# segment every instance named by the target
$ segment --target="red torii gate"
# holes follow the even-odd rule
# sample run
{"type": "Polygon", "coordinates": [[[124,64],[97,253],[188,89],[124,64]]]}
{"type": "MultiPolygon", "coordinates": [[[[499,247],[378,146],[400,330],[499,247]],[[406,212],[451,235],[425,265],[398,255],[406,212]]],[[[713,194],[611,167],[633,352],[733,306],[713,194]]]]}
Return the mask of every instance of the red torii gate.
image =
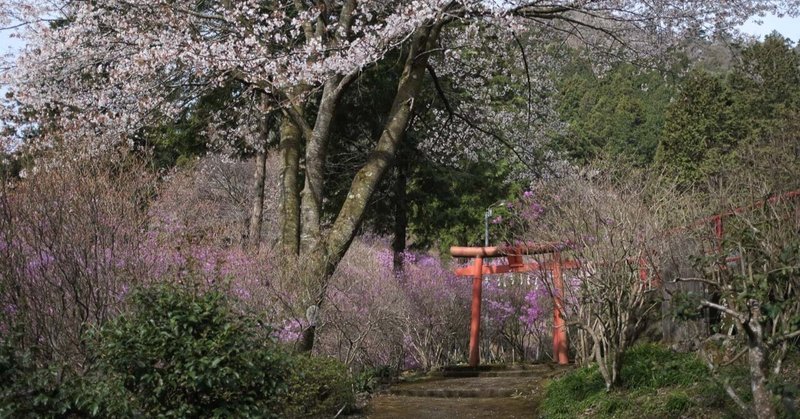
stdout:
{"type": "Polygon", "coordinates": [[[461,276],[473,276],[469,353],[469,365],[474,367],[479,365],[479,343],[482,283],[483,275],[490,275],[508,273],[519,273],[539,271],[549,271],[552,275],[555,289],[554,296],[553,356],[558,363],[563,365],[569,363],[568,350],[568,341],[565,322],[561,315],[562,308],[563,282],[563,277],[562,273],[564,269],[576,269],[580,266],[579,262],[572,260],[562,260],[561,251],[566,245],[559,243],[530,243],[514,246],[476,247],[451,247],[450,252],[452,256],[474,258],[474,263],[470,266],[456,269],[455,274],[461,276]],[[537,254],[552,254],[551,260],[546,262],[538,262],[524,263],[522,255],[535,255],[537,254]],[[508,261],[506,265],[483,265],[483,258],[505,257],[508,261]]]}

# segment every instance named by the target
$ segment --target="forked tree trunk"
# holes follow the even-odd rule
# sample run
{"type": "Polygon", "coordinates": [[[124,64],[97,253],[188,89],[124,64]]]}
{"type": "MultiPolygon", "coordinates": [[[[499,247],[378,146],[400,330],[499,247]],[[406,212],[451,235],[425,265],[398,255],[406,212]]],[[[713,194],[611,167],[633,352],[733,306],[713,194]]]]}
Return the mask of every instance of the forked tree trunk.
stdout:
{"type": "MultiPolygon", "coordinates": [[[[775,409],[773,404],[771,391],[767,388],[769,371],[768,366],[769,349],[764,337],[764,332],[762,324],[763,316],[760,301],[752,299],[747,302],[747,313],[741,313],[722,305],[705,300],[700,303],[704,306],[715,309],[728,314],[736,321],[737,330],[745,335],[747,339],[747,346],[748,361],[751,385],[751,391],[753,395],[753,409],[756,417],[760,419],[770,419],[776,417],[775,409]]],[[[745,406],[731,388],[727,388],[727,392],[740,407],[744,408],[745,406]]],[[[714,367],[712,361],[708,361],[713,372],[714,367]]]]}
{"type": "MultiPolygon", "coordinates": [[[[311,304],[320,307],[324,300],[329,279],[349,247],[362,220],[368,203],[383,177],[391,166],[413,110],[414,100],[420,91],[429,53],[434,48],[442,25],[419,28],[413,38],[398,85],[397,91],[387,122],[375,148],[364,165],[357,173],[352,182],[346,198],[330,230],[306,255],[304,261],[304,283],[310,287],[311,304]]],[[[305,333],[301,350],[309,351],[313,348],[315,328],[310,326],[305,333]]]]}

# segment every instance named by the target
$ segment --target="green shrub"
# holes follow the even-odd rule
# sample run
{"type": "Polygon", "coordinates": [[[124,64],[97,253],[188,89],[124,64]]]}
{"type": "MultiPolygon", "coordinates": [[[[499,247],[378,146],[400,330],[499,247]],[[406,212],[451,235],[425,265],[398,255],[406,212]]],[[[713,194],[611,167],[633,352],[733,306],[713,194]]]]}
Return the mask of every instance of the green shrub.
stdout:
{"type": "Polygon", "coordinates": [[[234,314],[221,294],[216,292],[198,293],[183,288],[161,286],[141,291],[133,294],[133,311],[109,322],[100,333],[99,354],[102,369],[109,375],[118,377],[140,414],[147,416],[199,417],[236,416],[279,416],[285,395],[288,370],[285,356],[271,343],[257,337],[253,324],[234,314]]]}
{"type": "Polygon", "coordinates": [[[62,376],[56,368],[40,368],[35,364],[32,351],[18,349],[15,344],[17,340],[10,336],[4,336],[0,342],[0,417],[45,417],[63,414],[71,409],[69,398],[61,389],[60,383],[62,376]]]}
{"type": "Polygon", "coordinates": [[[621,383],[628,388],[657,388],[674,385],[690,385],[708,376],[707,368],[695,355],[675,352],[665,347],[654,344],[645,344],[632,347],[625,355],[621,375],[621,383]]]}
{"type": "Polygon", "coordinates": [[[324,357],[315,357],[300,355],[292,359],[291,374],[289,380],[289,390],[285,414],[289,417],[331,417],[341,410],[347,410],[354,405],[354,382],[350,377],[346,366],[336,359],[324,357]]]}
{"type": "Polygon", "coordinates": [[[377,391],[381,385],[389,384],[397,377],[398,372],[390,366],[385,365],[377,367],[362,369],[354,378],[354,385],[355,391],[371,393],[377,391]]]}
{"type": "Polygon", "coordinates": [[[11,417],[93,417],[119,417],[130,416],[129,400],[119,382],[103,374],[92,372],[80,375],[70,365],[52,364],[45,366],[38,365],[34,360],[44,358],[37,347],[26,348],[12,335],[0,337],[0,418],[11,417]]]}
{"type": "Polygon", "coordinates": [[[161,286],[133,293],[132,311],[111,321],[98,332],[90,335],[90,346],[94,352],[94,363],[84,366],[86,370],[80,374],[68,365],[41,366],[36,364],[35,350],[23,350],[19,342],[7,336],[0,336],[0,417],[287,417],[332,416],[343,408],[351,408],[354,403],[353,383],[344,364],[329,358],[314,358],[303,355],[289,356],[268,340],[258,334],[253,323],[233,313],[221,294],[214,292],[200,294],[185,288],[161,286]]]}

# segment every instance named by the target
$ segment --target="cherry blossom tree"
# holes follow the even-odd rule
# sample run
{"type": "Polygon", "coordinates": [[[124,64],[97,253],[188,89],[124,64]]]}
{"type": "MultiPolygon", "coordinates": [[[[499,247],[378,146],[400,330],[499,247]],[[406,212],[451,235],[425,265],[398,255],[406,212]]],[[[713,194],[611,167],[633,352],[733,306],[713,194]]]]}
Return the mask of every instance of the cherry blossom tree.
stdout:
{"type": "MultiPolygon", "coordinates": [[[[627,0],[556,0],[547,2],[523,0],[272,0],[141,0],[52,1],[0,0],[0,25],[14,28],[28,44],[17,59],[0,63],[0,82],[9,86],[16,108],[47,119],[47,127],[34,141],[42,148],[64,143],[77,154],[94,156],[120,144],[136,144],[146,127],[170,121],[201,98],[221,89],[231,89],[227,107],[208,122],[208,138],[253,142],[264,136],[261,122],[272,113],[280,114],[280,150],[282,157],[282,247],[287,256],[304,256],[303,284],[308,290],[308,305],[321,305],[328,281],[356,233],[369,200],[389,168],[416,106],[425,78],[437,74],[459,74],[458,59],[463,53],[480,54],[481,70],[486,74],[521,61],[509,60],[502,53],[479,48],[485,43],[537,45],[534,56],[521,57],[529,93],[540,76],[529,71],[547,63],[548,48],[566,44],[593,55],[600,68],[608,57],[634,59],[664,53],[687,32],[728,30],[755,13],[796,13],[798,1],[743,0],[739,1],[661,0],[646,2],[627,0]],[[340,97],[367,71],[385,60],[398,57],[401,68],[392,105],[385,117],[385,126],[368,158],[353,178],[347,197],[330,225],[322,225],[321,208],[324,194],[326,153],[331,126],[340,97]]],[[[531,93],[523,112],[527,123],[542,108],[531,93]]],[[[456,136],[450,147],[473,148],[474,137],[456,136]]],[[[463,77],[463,88],[482,84],[481,77],[463,77]]],[[[459,109],[449,109],[445,117],[470,114],[459,109]]],[[[526,133],[512,147],[525,150],[526,133]]],[[[503,136],[487,135],[500,142],[503,136]]]]}

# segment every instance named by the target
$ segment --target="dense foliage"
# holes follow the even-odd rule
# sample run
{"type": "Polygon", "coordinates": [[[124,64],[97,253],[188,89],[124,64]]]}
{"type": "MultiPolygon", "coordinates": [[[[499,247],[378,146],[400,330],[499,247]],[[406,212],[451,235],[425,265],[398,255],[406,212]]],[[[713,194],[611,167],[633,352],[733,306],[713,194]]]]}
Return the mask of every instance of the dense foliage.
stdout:
{"type": "Polygon", "coordinates": [[[148,416],[189,416],[270,415],[278,416],[286,392],[287,368],[279,350],[256,331],[255,325],[235,315],[219,293],[213,291],[202,294],[178,288],[170,287],[147,290],[133,294],[133,312],[114,319],[103,328],[98,356],[110,375],[119,377],[142,413],[148,416]]]}
{"type": "Polygon", "coordinates": [[[83,398],[77,385],[78,383],[69,373],[59,369],[57,365],[41,368],[36,363],[37,355],[31,350],[21,349],[19,338],[9,334],[4,336],[0,342],[0,417],[53,417],[70,413],[89,413],[80,409],[77,402],[83,398]]]}
{"type": "MultiPolygon", "coordinates": [[[[794,135],[788,129],[793,126],[800,102],[797,81],[800,77],[799,54],[790,41],[777,33],[766,37],[763,42],[756,42],[742,47],[739,62],[728,73],[713,74],[700,69],[692,71],[681,81],[679,93],[667,109],[664,131],[655,159],[670,174],[686,186],[698,186],[702,188],[725,188],[730,182],[724,173],[735,173],[738,168],[749,165],[760,165],[765,159],[752,159],[752,149],[766,149],[785,142],[794,135]]],[[[760,171],[770,168],[759,167],[760,171]]]]}
{"type": "Polygon", "coordinates": [[[656,161],[668,167],[672,174],[688,184],[695,184],[719,174],[719,170],[727,164],[725,160],[733,157],[738,140],[742,136],[744,120],[734,112],[731,94],[720,78],[701,72],[693,72],[681,84],[681,92],[676,101],[668,110],[663,138],[659,146],[656,161]]]}
{"type": "Polygon", "coordinates": [[[613,155],[640,166],[651,165],[663,132],[670,132],[664,126],[666,109],[673,97],[678,79],[677,70],[646,70],[628,63],[620,64],[601,75],[596,74],[589,63],[576,58],[555,77],[559,86],[558,107],[560,116],[568,125],[565,135],[555,138],[554,146],[574,161],[584,164],[604,155],[613,155]]]}

